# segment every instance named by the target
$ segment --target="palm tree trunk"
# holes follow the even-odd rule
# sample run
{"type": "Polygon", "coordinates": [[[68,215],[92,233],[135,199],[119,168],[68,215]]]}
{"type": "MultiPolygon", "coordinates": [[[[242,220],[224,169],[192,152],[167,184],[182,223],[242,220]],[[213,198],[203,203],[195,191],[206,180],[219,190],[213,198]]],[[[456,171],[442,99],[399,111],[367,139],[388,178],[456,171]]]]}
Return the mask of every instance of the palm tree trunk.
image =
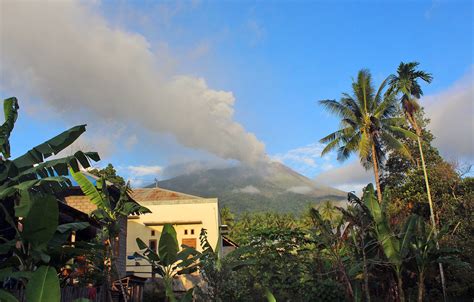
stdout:
{"type": "Polygon", "coordinates": [[[382,194],[380,184],[379,174],[378,167],[376,151],[375,146],[376,145],[372,144],[372,154],[373,166],[375,178],[376,185],[377,191],[377,196],[379,204],[383,203],[382,202],[382,194]]]}
{"type": "MultiPolygon", "coordinates": [[[[434,214],[434,210],[431,195],[430,188],[427,171],[425,163],[423,150],[422,147],[421,134],[421,130],[417,126],[415,122],[417,134],[417,138],[418,144],[422,165],[424,175],[425,183],[427,194],[430,210],[430,218],[433,230],[435,237],[436,246],[439,251],[439,243],[437,237],[438,233],[434,214]]],[[[443,292],[443,297],[445,302],[447,301],[446,284],[443,266],[442,263],[439,263],[439,267],[441,283],[443,292]]]]}

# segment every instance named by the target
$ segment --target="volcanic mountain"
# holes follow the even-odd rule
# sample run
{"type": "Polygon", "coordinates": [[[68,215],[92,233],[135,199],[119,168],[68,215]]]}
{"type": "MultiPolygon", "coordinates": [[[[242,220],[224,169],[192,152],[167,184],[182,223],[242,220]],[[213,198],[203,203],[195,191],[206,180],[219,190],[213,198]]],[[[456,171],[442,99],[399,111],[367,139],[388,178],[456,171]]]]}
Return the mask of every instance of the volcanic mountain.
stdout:
{"type": "Polygon", "coordinates": [[[223,168],[201,169],[158,182],[147,187],[157,186],[162,188],[204,197],[217,197],[221,207],[226,206],[235,213],[265,211],[300,213],[309,207],[327,200],[337,203],[345,203],[347,193],[334,188],[319,184],[280,163],[273,162],[258,167],[258,168],[241,165],[223,168]]]}

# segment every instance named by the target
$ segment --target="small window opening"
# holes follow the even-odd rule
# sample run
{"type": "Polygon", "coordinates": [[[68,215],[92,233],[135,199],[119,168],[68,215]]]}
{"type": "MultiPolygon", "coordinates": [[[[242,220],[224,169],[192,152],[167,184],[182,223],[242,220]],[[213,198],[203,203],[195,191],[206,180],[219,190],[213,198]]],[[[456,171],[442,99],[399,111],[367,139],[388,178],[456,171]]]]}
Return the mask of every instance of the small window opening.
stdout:
{"type": "Polygon", "coordinates": [[[151,232],[151,236],[155,236],[155,230],[152,230],[151,232]]]}
{"type": "Polygon", "coordinates": [[[194,229],[191,229],[191,235],[194,235],[194,229]]]}
{"type": "Polygon", "coordinates": [[[157,250],[157,240],[152,239],[154,240],[149,240],[149,246],[150,250],[154,251],[155,253],[157,250]]]}
{"type": "Polygon", "coordinates": [[[184,231],[185,236],[186,235],[188,234],[188,230],[186,228],[184,231]]]}

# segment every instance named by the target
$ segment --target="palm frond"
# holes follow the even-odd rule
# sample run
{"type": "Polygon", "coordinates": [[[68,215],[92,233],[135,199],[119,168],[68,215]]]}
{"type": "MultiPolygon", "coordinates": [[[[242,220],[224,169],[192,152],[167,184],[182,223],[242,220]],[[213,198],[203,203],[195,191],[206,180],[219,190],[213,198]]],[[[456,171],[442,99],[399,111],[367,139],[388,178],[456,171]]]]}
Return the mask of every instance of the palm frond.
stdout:
{"type": "Polygon", "coordinates": [[[382,119],[382,124],[386,125],[395,126],[406,125],[406,121],[405,118],[401,117],[389,117],[391,118],[386,118],[382,119]]]}
{"type": "Polygon", "coordinates": [[[383,132],[381,136],[383,137],[384,143],[388,149],[396,151],[402,155],[410,159],[411,159],[411,154],[407,146],[390,134],[386,132],[383,132]]]}
{"type": "Polygon", "coordinates": [[[354,113],[348,108],[335,100],[322,100],[318,102],[326,109],[326,110],[339,116],[339,117],[348,118],[354,117],[354,113]]]}
{"type": "Polygon", "coordinates": [[[325,146],[325,147],[321,153],[321,156],[323,156],[335,149],[339,146],[340,142],[340,138],[337,138],[325,146]]]}
{"type": "Polygon", "coordinates": [[[329,143],[335,140],[343,134],[343,129],[336,131],[320,139],[319,142],[325,144],[325,143],[329,143]]]}
{"type": "Polygon", "coordinates": [[[396,100],[393,94],[389,95],[384,95],[383,101],[382,102],[378,104],[377,108],[375,109],[374,116],[379,119],[386,116],[390,116],[394,114],[395,113],[397,108],[396,105],[396,100]]]}
{"type": "Polygon", "coordinates": [[[354,153],[358,151],[358,147],[360,138],[360,134],[358,133],[350,137],[343,137],[344,141],[345,139],[345,144],[341,146],[338,150],[337,155],[337,160],[342,161],[344,161],[348,159],[352,153],[354,153]]]}
{"type": "Polygon", "coordinates": [[[382,93],[386,86],[389,80],[389,77],[387,77],[381,84],[378,89],[375,95],[374,100],[376,106],[379,107],[378,105],[380,104],[383,99],[383,95],[382,93]]]}
{"type": "Polygon", "coordinates": [[[371,151],[371,142],[369,136],[366,132],[363,132],[359,141],[358,147],[360,156],[362,158],[367,158],[369,155],[371,151]]]}
{"type": "Polygon", "coordinates": [[[417,139],[417,135],[414,133],[410,131],[397,126],[393,126],[389,125],[387,128],[388,129],[390,133],[392,133],[401,138],[409,138],[415,140],[417,139]]]}

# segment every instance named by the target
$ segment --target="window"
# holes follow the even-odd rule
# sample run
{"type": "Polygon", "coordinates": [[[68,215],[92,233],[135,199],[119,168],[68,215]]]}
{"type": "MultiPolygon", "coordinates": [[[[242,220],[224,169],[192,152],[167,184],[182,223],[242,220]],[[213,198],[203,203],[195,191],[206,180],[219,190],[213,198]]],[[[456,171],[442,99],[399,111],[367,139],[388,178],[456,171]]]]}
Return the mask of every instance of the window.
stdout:
{"type": "Polygon", "coordinates": [[[194,235],[194,229],[191,229],[191,235],[194,235]]]}
{"type": "Polygon", "coordinates": [[[151,236],[155,236],[155,230],[151,230],[151,236]]]}
{"type": "Polygon", "coordinates": [[[184,231],[184,235],[187,235],[188,234],[188,230],[186,228],[184,231]]]}
{"type": "Polygon", "coordinates": [[[182,245],[184,245],[189,247],[196,248],[197,244],[196,245],[197,241],[196,238],[183,238],[182,241],[182,245]]]}
{"type": "Polygon", "coordinates": [[[152,251],[156,252],[157,250],[157,240],[153,239],[149,240],[149,247],[152,251]]]}

